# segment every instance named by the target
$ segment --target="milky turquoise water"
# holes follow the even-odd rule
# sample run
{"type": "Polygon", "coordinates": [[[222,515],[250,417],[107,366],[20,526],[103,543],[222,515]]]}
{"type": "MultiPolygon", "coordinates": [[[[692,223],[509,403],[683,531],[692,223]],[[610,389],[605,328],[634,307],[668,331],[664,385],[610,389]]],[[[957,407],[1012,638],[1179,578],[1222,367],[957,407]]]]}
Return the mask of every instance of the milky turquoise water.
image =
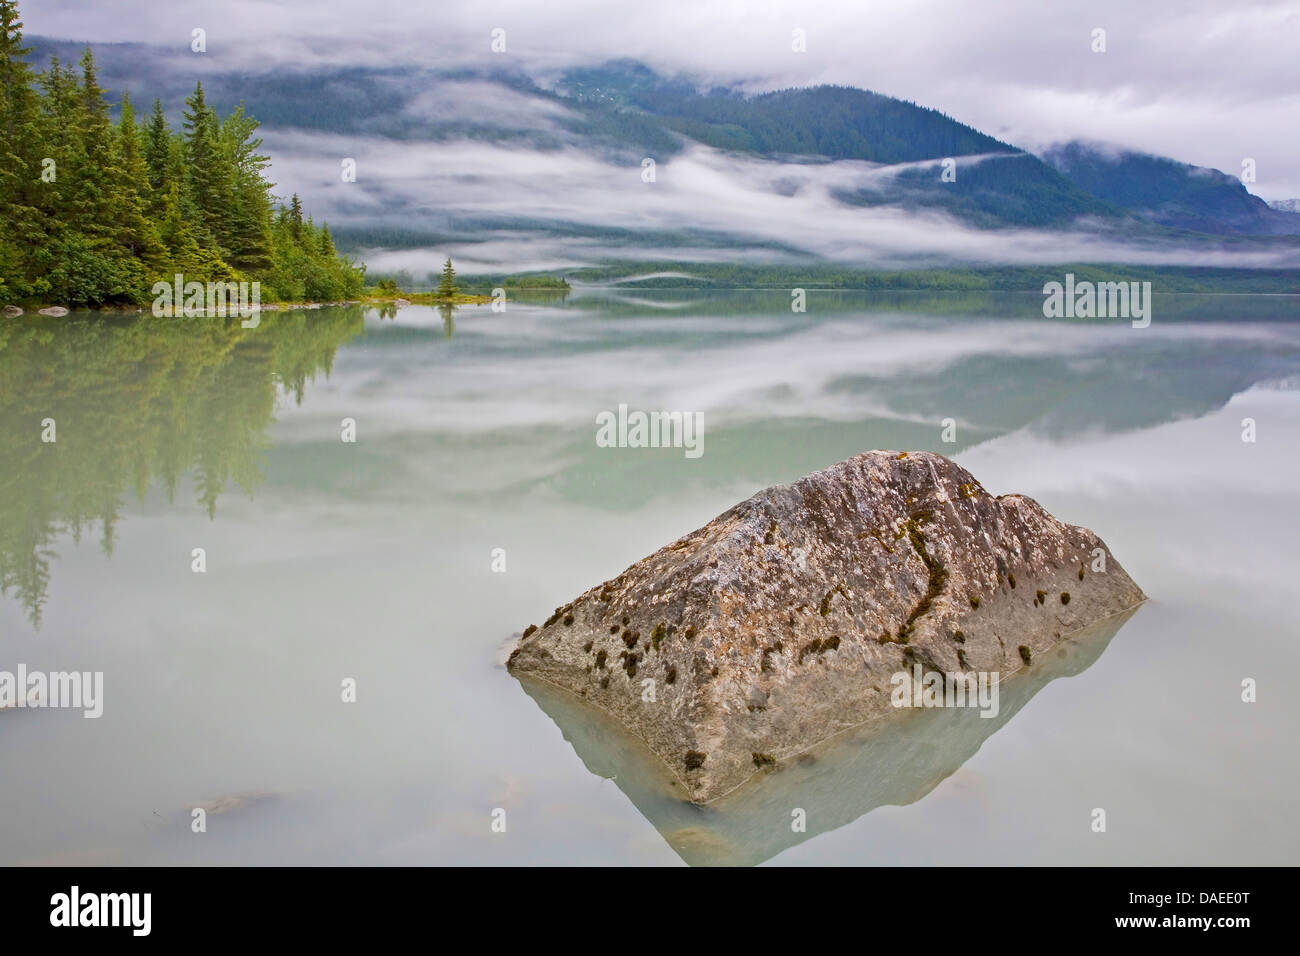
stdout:
{"type": "Polygon", "coordinates": [[[1299,704],[1290,687],[1300,659],[1294,603],[1300,450],[1300,305],[1292,298],[1157,296],[1153,323],[1043,320],[1039,297],[810,295],[807,314],[790,314],[788,293],[604,292],[490,310],[405,308],[388,318],[355,307],[266,317],[256,330],[203,321],[18,318],[0,331],[0,669],[103,671],[104,716],[28,709],[0,712],[0,862],[197,863],[774,863],[1296,863],[1299,704]],[[1013,713],[990,732],[946,712],[820,758],[816,774],[791,771],[743,811],[697,814],[640,785],[614,736],[543,708],[501,666],[503,643],[529,623],[751,494],[871,448],[929,449],[953,456],[994,493],[1028,493],[1061,519],[1093,528],[1151,599],[1113,635],[1078,651],[1019,695],[1013,713]],[[703,413],[705,451],[597,447],[595,416],[619,406],[703,413]],[[807,803],[809,833],[790,836],[790,809],[807,803]],[[208,803],[207,833],[191,832],[191,808],[208,803]],[[1241,702],[1244,678],[1258,681],[1258,702],[1241,702]],[[1093,809],[1106,809],[1107,832],[1091,831],[1093,809]],[[57,421],[57,441],[40,441],[44,418],[57,421]],[[356,421],[356,443],[340,441],[344,418],[356,421]],[[193,548],[205,549],[206,573],[192,572],[193,548]],[[343,680],[356,681],[356,703],[340,700],[343,680]],[[1242,442],[1243,419],[1254,419],[1256,442],[1242,442]],[[954,419],[957,441],[943,442],[943,419],[954,419]]]}

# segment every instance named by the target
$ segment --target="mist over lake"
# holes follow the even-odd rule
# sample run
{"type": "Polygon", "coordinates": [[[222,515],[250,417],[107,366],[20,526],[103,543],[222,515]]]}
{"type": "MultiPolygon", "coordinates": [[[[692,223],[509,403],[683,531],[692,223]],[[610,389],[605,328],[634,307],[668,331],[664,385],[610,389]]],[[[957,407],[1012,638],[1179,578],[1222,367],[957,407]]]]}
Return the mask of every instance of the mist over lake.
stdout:
{"type": "MultiPolygon", "coordinates": [[[[1270,679],[1297,656],[1289,602],[1296,428],[1300,423],[1300,315],[1285,298],[1156,296],[1153,325],[1042,319],[1038,296],[811,294],[808,314],[790,314],[787,294],[584,291],[564,299],[455,310],[403,307],[390,318],[360,307],[267,315],[257,330],[205,319],[185,328],[229,345],[191,358],[172,418],[157,418],[148,357],[180,333],[155,319],[24,318],[10,326],[3,356],[5,581],[23,581],[0,601],[7,662],[104,673],[104,716],[94,721],[68,710],[0,711],[0,762],[8,772],[0,854],[9,863],[642,863],[707,862],[724,836],[777,863],[951,862],[952,847],[990,863],[1283,863],[1297,852],[1287,831],[1261,832],[1256,819],[1286,813],[1299,769],[1287,736],[1300,714],[1270,679]],[[925,758],[934,775],[854,808],[831,830],[783,845],[789,811],[705,819],[712,843],[684,843],[674,803],[601,774],[615,755],[582,751],[503,668],[502,649],[527,623],[759,490],[870,448],[930,449],[954,457],[996,494],[1023,492],[1060,517],[1099,532],[1151,598],[1110,638],[1079,648],[1040,684],[1007,685],[1006,719],[951,752],[925,758]],[[702,411],[706,453],[596,446],[596,414],[619,405],[702,411]],[[59,417],[58,470],[24,452],[46,406],[59,417]],[[1097,805],[1108,808],[1112,828],[1103,840],[1078,823],[1097,805]],[[211,806],[206,836],[189,833],[190,807],[211,806]],[[511,814],[506,837],[486,826],[494,807],[511,814]],[[1261,682],[1258,704],[1239,702],[1245,677],[1261,682]],[[339,703],[342,679],[356,679],[356,704],[339,703]],[[341,419],[356,420],[357,442],[340,442],[341,419]],[[1259,422],[1257,442],[1242,442],[1242,419],[1259,422]],[[206,549],[207,572],[191,573],[194,547],[206,549]],[[941,440],[943,418],[956,420],[956,442],[941,440]],[[145,362],[96,362],[127,350],[145,362]],[[505,549],[506,572],[492,571],[494,548],[505,549]]],[[[858,789],[853,753],[884,745],[867,740],[824,758],[842,793],[858,789]]],[[[888,753],[912,740],[964,740],[955,723],[904,732],[888,753]]]]}

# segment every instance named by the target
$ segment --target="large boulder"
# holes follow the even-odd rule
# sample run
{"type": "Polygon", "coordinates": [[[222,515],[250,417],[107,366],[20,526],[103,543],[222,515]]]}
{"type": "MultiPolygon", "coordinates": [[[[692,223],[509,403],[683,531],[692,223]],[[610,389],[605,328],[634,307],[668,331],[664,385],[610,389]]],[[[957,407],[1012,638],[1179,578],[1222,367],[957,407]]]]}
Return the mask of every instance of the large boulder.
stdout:
{"type": "Polygon", "coordinates": [[[1138,605],[1145,597],[1091,530],[1060,523],[1031,499],[1018,495],[991,496],[967,471],[938,454],[872,451],[789,484],[766,489],[560,608],[542,626],[527,628],[507,662],[512,674],[550,682],[609,714],[660,758],[693,802],[707,803],[735,789],[752,776],[852,727],[900,712],[891,702],[895,674],[920,671],[996,673],[1002,680],[1072,633],[1138,605]]]}

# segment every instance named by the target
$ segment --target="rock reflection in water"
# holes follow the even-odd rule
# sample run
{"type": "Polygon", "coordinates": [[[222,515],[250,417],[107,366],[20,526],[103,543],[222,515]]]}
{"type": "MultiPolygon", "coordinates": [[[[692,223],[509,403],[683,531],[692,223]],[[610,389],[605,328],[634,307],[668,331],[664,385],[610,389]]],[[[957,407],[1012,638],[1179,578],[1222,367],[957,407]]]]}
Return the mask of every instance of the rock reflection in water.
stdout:
{"type": "Polygon", "coordinates": [[[590,772],[613,781],[689,865],[755,865],[819,834],[842,827],[881,806],[912,804],[925,796],[975,754],[983,742],[1015,716],[1033,696],[1054,679],[1080,674],[1095,662],[1135,608],[1078,632],[1000,684],[997,717],[981,717],[978,707],[915,710],[897,719],[868,725],[843,734],[756,777],[730,795],[703,807],[687,801],[684,788],[660,760],[607,716],[567,692],[521,674],[524,690],[555,722],[590,772]],[[805,811],[806,829],[798,833],[792,826],[794,809],[805,811]]]}

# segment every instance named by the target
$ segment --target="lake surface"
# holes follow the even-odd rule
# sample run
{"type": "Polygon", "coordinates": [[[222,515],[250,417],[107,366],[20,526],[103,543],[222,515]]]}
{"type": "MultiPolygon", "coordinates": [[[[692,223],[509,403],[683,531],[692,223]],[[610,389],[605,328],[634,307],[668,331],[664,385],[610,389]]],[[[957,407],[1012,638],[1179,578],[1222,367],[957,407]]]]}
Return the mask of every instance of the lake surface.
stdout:
{"type": "Polygon", "coordinates": [[[265,315],[255,330],[222,320],[26,316],[0,325],[0,671],[103,671],[103,717],[50,708],[0,711],[0,863],[426,864],[937,863],[1293,864],[1300,861],[1297,827],[1300,636],[1294,597],[1300,564],[1300,301],[1285,297],[1156,296],[1153,324],[1041,318],[1041,296],[809,293],[807,314],[790,313],[788,292],[579,291],[565,299],[510,303],[508,310],[403,308],[394,315],[356,307],[265,315]],[[588,715],[535,697],[503,669],[503,645],[526,625],[753,493],[873,448],[934,450],[954,457],[993,493],[1024,492],[1062,520],[1093,528],[1151,599],[1116,631],[1069,649],[1038,682],[1008,683],[1006,712],[991,730],[952,712],[911,717],[888,739],[852,740],[778,780],[742,813],[678,805],[624,768],[622,744],[588,715]],[[704,413],[704,451],[597,447],[595,416],[620,406],[704,413]],[[808,833],[790,835],[791,807],[807,806],[808,833]],[[191,832],[191,808],[208,805],[207,833],[191,832]],[[1091,831],[1093,808],[1106,809],[1107,832],[1091,831]],[[1242,702],[1244,679],[1258,681],[1258,701],[1242,702]],[[56,441],[42,442],[43,420],[55,420],[56,441]],[[356,442],[341,441],[345,418],[355,421],[356,442]],[[204,548],[206,572],[193,572],[194,548],[204,548]]]}

